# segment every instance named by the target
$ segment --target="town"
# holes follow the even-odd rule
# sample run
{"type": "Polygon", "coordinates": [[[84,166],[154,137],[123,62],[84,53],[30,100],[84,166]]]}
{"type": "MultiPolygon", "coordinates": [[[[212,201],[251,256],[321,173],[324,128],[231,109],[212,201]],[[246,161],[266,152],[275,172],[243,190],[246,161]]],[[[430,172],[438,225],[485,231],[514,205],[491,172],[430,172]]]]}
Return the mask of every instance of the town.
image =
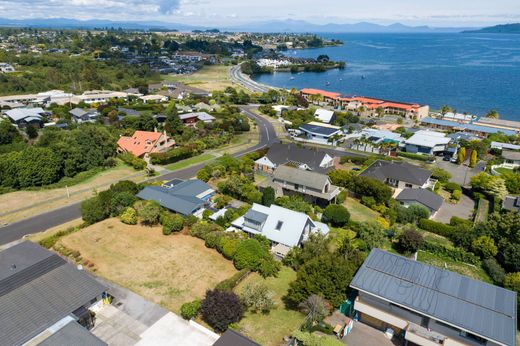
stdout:
{"type": "Polygon", "coordinates": [[[0,34],[0,316],[0,345],[193,345],[197,346],[362,345],[517,345],[517,294],[520,288],[520,122],[502,119],[496,110],[482,116],[457,112],[455,104],[437,109],[408,100],[387,100],[368,95],[347,95],[313,87],[287,90],[257,83],[250,78],[258,69],[312,71],[319,63],[324,68],[344,68],[327,57],[300,59],[283,57],[283,50],[343,44],[312,35],[197,32],[60,31],[27,29],[1,29],[0,34]]]}

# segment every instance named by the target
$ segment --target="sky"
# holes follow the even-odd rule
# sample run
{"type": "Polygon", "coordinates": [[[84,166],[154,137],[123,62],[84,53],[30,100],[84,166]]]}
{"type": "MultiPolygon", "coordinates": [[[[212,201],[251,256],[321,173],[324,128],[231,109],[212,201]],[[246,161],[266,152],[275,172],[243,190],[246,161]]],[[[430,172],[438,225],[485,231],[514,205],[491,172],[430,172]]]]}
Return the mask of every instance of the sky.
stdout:
{"type": "Polygon", "coordinates": [[[520,22],[520,0],[299,0],[81,0],[0,0],[0,17],[14,19],[43,18],[107,19],[119,21],[145,21],[152,20],[208,26],[231,26],[254,22],[289,19],[304,20],[318,24],[333,23],[354,23],[362,21],[368,21],[381,24],[390,24],[396,22],[412,25],[453,26],[483,26],[504,23],[520,22]]]}

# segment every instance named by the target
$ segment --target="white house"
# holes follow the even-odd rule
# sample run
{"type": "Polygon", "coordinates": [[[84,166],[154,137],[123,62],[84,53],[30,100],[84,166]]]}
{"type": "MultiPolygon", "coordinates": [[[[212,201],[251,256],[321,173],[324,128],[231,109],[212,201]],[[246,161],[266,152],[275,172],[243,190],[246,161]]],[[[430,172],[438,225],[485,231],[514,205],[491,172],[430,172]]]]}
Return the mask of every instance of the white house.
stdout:
{"type": "Polygon", "coordinates": [[[436,131],[420,130],[415,133],[415,134],[405,141],[406,152],[422,154],[433,155],[438,152],[441,152],[446,150],[448,144],[451,140],[451,138],[447,137],[445,133],[437,132],[436,131]]]}
{"type": "Polygon", "coordinates": [[[13,66],[7,63],[0,63],[0,73],[6,73],[15,72],[15,70],[13,66]]]}
{"type": "Polygon", "coordinates": [[[323,109],[317,109],[314,114],[315,118],[320,121],[328,124],[332,122],[334,118],[334,111],[323,109]]]}
{"type": "Polygon", "coordinates": [[[310,233],[317,232],[328,233],[328,228],[322,224],[313,222],[309,216],[303,213],[294,211],[274,205],[268,207],[255,203],[246,214],[233,221],[228,231],[242,230],[252,236],[260,234],[266,237],[271,242],[271,251],[280,257],[284,257],[292,247],[299,246],[302,242],[306,240],[310,233]]]}
{"type": "Polygon", "coordinates": [[[143,96],[140,96],[139,99],[143,101],[145,103],[163,103],[168,101],[169,100],[168,96],[160,95],[147,95],[143,96]]]}
{"type": "Polygon", "coordinates": [[[322,123],[318,122],[311,122],[306,124],[301,125],[299,129],[305,134],[307,141],[322,144],[329,144],[336,145],[337,141],[336,136],[342,136],[343,133],[340,127],[322,123]]]}

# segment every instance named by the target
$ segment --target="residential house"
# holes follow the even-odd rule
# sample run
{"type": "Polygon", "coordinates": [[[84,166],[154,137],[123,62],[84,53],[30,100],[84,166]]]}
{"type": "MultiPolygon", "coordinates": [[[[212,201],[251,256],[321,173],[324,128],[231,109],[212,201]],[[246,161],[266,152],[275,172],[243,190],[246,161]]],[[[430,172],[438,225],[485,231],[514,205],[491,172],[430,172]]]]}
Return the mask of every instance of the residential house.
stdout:
{"type": "Polygon", "coordinates": [[[122,112],[123,113],[127,116],[141,116],[141,113],[138,111],[133,109],[120,107],[118,108],[118,112],[122,112]]]}
{"type": "Polygon", "coordinates": [[[4,113],[10,121],[20,127],[24,127],[28,125],[42,127],[44,122],[44,117],[50,115],[50,114],[41,108],[18,108],[5,111],[4,113]]]}
{"type": "Polygon", "coordinates": [[[214,117],[209,114],[205,112],[191,112],[193,113],[188,113],[180,114],[179,117],[183,122],[186,126],[194,126],[200,121],[204,122],[205,123],[212,123],[215,119],[215,117],[214,117]]]}
{"type": "Polygon", "coordinates": [[[8,73],[15,72],[15,70],[13,66],[7,63],[0,63],[0,73],[8,73]]]}
{"type": "Polygon", "coordinates": [[[129,152],[138,157],[147,157],[148,154],[153,153],[160,153],[166,151],[175,145],[175,141],[165,133],[144,131],[135,131],[131,137],[124,136],[120,137],[117,143],[119,152],[129,152]]]}
{"type": "Polygon", "coordinates": [[[307,141],[322,144],[327,144],[336,145],[339,137],[341,137],[343,133],[340,127],[322,123],[316,122],[309,122],[311,123],[301,125],[299,129],[303,132],[307,141]]]}
{"type": "Polygon", "coordinates": [[[391,161],[377,160],[363,171],[359,175],[370,178],[375,179],[400,190],[407,188],[423,188],[423,189],[435,187],[436,180],[431,178],[432,172],[414,165],[405,162],[397,161],[391,161]]]}
{"type": "Polygon", "coordinates": [[[26,105],[35,106],[47,106],[53,103],[59,104],[60,105],[69,104],[74,96],[73,94],[67,93],[61,90],[49,90],[51,91],[42,92],[35,94],[13,95],[4,96],[0,96],[0,102],[19,103],[26,105]]]}
{"type": "Polygon", "coordinates": [[[330,203],[342,191],[339,187],[332,184],[329,177],[325,174],[292,167],[283,165],[276,168],[271,178],[265,180],[259,184],[260,188],[269,186],[274,188],[276,196],[289,195],[300,195],[306,200],[313,203],[326,204],[330,203]]]}
{"type": "Polygon", "coordinates": [[[445,131],[461,131],[466,133],[471,134],[484,138],[491,134],[502,133],[508,135],[515,135],[515,131],[513,130],[504,129],[495,127],[482,125],[477,123],[465,123],[437,118],[428,117],[421,120],[421,125],[426,127],[440,130],[445,131]]]}
{"type": "Polygon", "coordinates": [[[305,241],[311,232],[318,232],[319,229],[315,222],[311,220],[309,216],[304,213],[298,212],[275,205],[274,204],[269,207],[254,203],[252,207],[242,216],[232,222],[231,227],[227,230],[240,230],[245,232],[252,236],[257,234],[265,236],[270,242],[272,252],[282,259],[292,247],[299,246],[305,241]]]}
{"type": "Polygon", "coordinates": [[[241,334],[231,329],[227,329],[220,337],[212,346],[259,346],[261,345],[253,341],[241,334]]]}
{"type": "Polygon", "coordinates": [[[431,155],[446,151],[447,147],[451,140],[451,138],[446,137],[446,134],[434,131],[422,130],[418,131],[405,141],[406,152],[413,153],[431,155]]]}
{"type": "Polygon", "coordinates": [[[213,111],[215,107],[210,105],[203,102],[200,102],[196,104],[195,103],[194,108],[199,111],[204,111],[209,112],[213,111]]]}
{"type": "Polygon", "coordinates": [[[413,205],[421,205],[428,209],[430,213],[430,218],[433,218],[444,203],[444,199],[440,196],[430,190],[424,189],[404,188],[395,198],[400,204],[406,207],[413,205]]]}
{"type": "Polygon", "coordinates": [[[300,91],[300,95],[304,98],[310,103],[319,104],[328,104],[336,107],[338,101],[337,101],[341,94],[317,89],[305,88],[300,91]]]}
{"type": "Polygon", "coordinates": [[[383,130],[368,128],[369,129],[364,129],[345,136],[346,140],[351,139],[353,140],[349,142],[351,148],[355,150],[374,153],[381,154],[379,153],[384,153],[382,149],[382,144],[392,144],[395,148],[400,147],[405,140],[399,133],[395,133],[387,130],[383,130]]]}
{"type": "Polygon", "coordinates": [[[265,156],[255,161],[254,168],[257,172],[272,174],[276,168],[282,165],[287,165],[297,167],[301,169],[324,173],[330,170],[339,164],[339,157],[335,152],[321,149],[309,148],[293,144],[274,143],[269,149],[265,156]]]}
{"type": "Polygon", "coordinates": [[[452,112],[448,112],[443,114],[441,113],[435,113],[432,115],[436,117],[436,118],[453,121],[460,123],[470,123],[475,120],[476,120],[477,117],[473,115],[469,114],[456,113],[452,112]]]}
{"type": "Polygon", "coordinates": [[[140,96],[139,99],[145,103],[161,103],[168,102],[169,98],[168,96],[160,95],[143,95],[145,96],[140,96]]]}
{"type": "Polygon", "coordinates": [[[504,130],[510,130],[514,131],[519,134],[520,130],[520,122],[516,121],[500,119],[485,117],[483,117],[474,122],[474,124],[492,127],[504,130]]]}
{"type": "Polygon", "coordinates": [[[511,211],[520,212],[520,197],[518,196],[508,195],[506,196],[505,196],[502,202],[502,208],[506,210],[511,211]]]}
{"type": "Polygon", "coordinates": [[[90,312],[96,310],[102,304],[101,300],[107,288],[89,274],[70,263],[62,257],[32,242],[23,241],[0,252],[0,345],[73,345],[88,346],[107,345],[88,331],[95,322],[90,312]],[[67,340],[62,339],[67,335],[75,337],[67,340]],[[57,340],[66,341],[60,344],[57,340]]]}
{"type": "Polygon", "coordinates": [[[87,122],[92,123],[96,122],[97,118],[99,117],[99,113],[96,110],[92,109],[84,110],[86,109],[76,108],[75,108],[69,111],[69,113],[73,121],[77,123],[83,123],[87,122]]]}
{"type": "Polygon", "coordinates": [[[161,186],[147,186],[137,194],[137,197],[144,200],[155,200],[163,207],[171,211],[185,216],[194,215],[201,218],[205,208],[211,204],[211,199],[215,194],[215,190],[203,181],[196,179],[179,182],[172,182],[169,184],[161,186]]]}
{"type": "Polygon", "coordinates": [[[418,262],[412,259],[394,254],[378,249],[373,249],[350,283],[350,287],[359,293],[353,305],[359,321],[393,335],[403,335],[405,344],[424,346],[444,345],[449,346],[461,345],[472,346],[485,345],[494,346],[499,345],[514,346],[516,342],[517,296],[515,292],[443,269],[418,262]]]}
{"type": "Polygon", "coordinates": [[[101,90],[93,90],[91,91],[87,91],[80,95],[71,98],[70,102],[76,104],[83,102],[87,104],[101,104],[109,102],[112,99],[122,99],[127,100],[128,94],[124,92],[113,91],[101,90]]]}
{"type": "Polygon", "coordinates": [[[510,169],[514,169],[520,167],[520,151],[504,150],[502,150],[502,154],[501,155],[503,159],[504,157],[505,162],[501,166],[510,169]]]}
{"type": "Polygon", "coordinates": [[[493,149],[497,149],[501,150],[505,149],[512,150],[520,150],[520,145],[514,145],[514,144],[491,141],[490,148],[493,149]]]}
{"type": "Polygon", "coordinates": [[[335,117],[335,115],[334,111],[323,109],[317,109],[314,114],[314,116],[318,121],[329,124],[334,121],[335,117]]]}

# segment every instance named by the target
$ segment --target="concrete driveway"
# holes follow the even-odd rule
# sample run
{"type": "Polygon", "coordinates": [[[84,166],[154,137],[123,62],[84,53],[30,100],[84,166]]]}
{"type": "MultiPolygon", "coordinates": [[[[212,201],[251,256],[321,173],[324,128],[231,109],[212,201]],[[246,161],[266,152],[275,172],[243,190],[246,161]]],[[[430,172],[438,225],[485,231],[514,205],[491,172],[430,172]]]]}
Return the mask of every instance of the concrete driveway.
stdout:
{"type": "Polygon", "coordinates": [[[343,337],[342,341],[349,346],[363,346],[367,345],[390,346],[394,346],[399,343],[395,344],[385,336],[385,334],[381,331],[371,327],[361,322],[354,321],[354,325],[351,332],[343,337]]]}
{"type": "Polygon", "coordinates": [[[471,168],[467,165],[467,161],[464,165],[460,165],[443,160],[442,157],[438,157],[435,164],[436,166],[445,170],[449,172],[452,176],[451,181],[463,186],[469,185],[471,178],[478,173],[483,171],[485,169],[486,163],[482,161],[478,163],[476,167],[471,168]]]}
{"type": "Polygon", "coordinates": [[[475,202],[470,198],[466,195],[462,194],[460,201],[456,204],[452,204],[445,201],[439,210],[432,219],[438,222],[449,223],[452,216],[456,216],[465,219],[471,219],[475,206],[475,202]]]}

